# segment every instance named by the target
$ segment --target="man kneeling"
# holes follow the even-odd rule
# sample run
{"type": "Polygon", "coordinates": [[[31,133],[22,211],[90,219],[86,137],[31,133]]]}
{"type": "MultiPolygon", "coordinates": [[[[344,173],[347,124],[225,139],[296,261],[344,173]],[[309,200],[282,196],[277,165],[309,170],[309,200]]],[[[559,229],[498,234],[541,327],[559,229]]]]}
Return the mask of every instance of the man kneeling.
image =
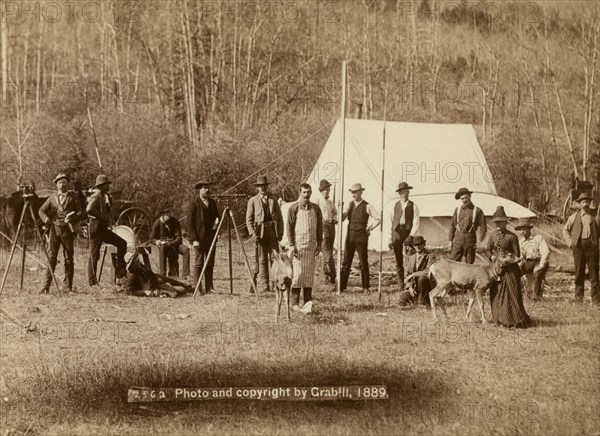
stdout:
{"type": "Polygon", "coordinates": [[[435,261],[435,255],[425,249],[425,245],[426,241],[420,236],[414,236],[412,239],[412,245],[417,252],[409,258],[408,265],[408,271],[409,275],[406,278],[406,282],[409,288],[409,290],[400,293],[400,303],[402,304],[415,299],[418,304],[423,305],[429,305],[429,293],[432,287],[428,275],[430,267],[435,261]]]}
{"type": "Polygon", "coordinates": [[[167,297],[174,298],[184,294],[193,290],[191,286],[177,280],[171,278],[156,274],[139,260],[137,252],[128,252],[125,256],[126,267],[127,273],[121,285],[122,290],[129,294],[136,296],[161,297],[167,297]]]}

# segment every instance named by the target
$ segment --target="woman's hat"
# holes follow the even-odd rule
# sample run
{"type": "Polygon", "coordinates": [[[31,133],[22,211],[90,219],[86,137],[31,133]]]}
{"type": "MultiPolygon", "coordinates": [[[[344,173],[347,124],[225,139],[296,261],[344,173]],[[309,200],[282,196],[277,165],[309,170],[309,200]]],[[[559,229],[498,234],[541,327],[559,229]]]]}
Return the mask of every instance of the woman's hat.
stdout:
{"type": "Polygon", "coordinates": [[[505,222],[509,221],[509,219],[506,214],[503,206],[498,206],[495,211],[493,217],[492,221],[497,222],[505,222]]]}
{"type": "Polygon", "coordinates": [[[467,194],[469,195],[473,193],[467,189],[467,188],[462,187],[464,188],[460,188],[458,192],[455,195],[455,199],[457,200],[463,195],[467,194]]]}
{"type": "Polygon", "coordinates": [[[349,190],[351,192],[363,191],[365,190],[360,183],[354,183],[349,190]]]}

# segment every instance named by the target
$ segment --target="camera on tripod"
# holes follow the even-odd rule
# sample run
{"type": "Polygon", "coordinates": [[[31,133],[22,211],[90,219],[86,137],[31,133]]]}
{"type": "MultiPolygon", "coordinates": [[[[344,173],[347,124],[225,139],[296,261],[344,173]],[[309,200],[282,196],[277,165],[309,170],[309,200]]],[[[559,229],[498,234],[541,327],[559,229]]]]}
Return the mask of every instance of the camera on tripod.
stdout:
{"type": "Polygon", "coordinates": [[[20,184],[19,188],[24,198],[28,198],[32,197],[35,193],[35,183],[31,182],[29,182],[24,184],[20,184]]]}

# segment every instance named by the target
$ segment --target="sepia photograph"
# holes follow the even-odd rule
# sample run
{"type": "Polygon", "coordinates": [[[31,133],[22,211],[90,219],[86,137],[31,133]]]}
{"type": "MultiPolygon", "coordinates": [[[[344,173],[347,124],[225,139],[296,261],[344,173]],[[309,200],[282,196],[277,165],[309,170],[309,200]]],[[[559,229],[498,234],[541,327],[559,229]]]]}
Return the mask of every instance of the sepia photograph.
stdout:
{"type": "Polygon", "coordinates": [[[600,435],[600,1],[585,0],[0,0],[0,436],[141,435],[600,435]]]}

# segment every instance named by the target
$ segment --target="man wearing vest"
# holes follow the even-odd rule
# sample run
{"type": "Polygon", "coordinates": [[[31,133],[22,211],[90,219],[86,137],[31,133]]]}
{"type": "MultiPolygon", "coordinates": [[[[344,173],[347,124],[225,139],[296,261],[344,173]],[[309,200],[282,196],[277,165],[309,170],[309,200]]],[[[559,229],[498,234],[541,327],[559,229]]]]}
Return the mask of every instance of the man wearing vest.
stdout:
{"type": "Polygon", "coordinates": [[[464,255],[466,263],[473,264],[476,253],[477,241],[481,242],[485,237],[487,230],[487,226],[485,217],[481,209],[475,206],[471,201],[471,194],[473,193],[466,188],[460,188],[455,195],[456,200],[460,199],[462,203],[454,212],[449,233],[449,241],[451,245],[450,259],[456,261],[460,261],[464,255]]]}
{"type": "Polygon", "coordinates": [[[590,209],[592,197],[582,192],[576,200],[579,204],[580,210],[570,216],[563,230],[563,237],[572,250],[574,259],[575,269],[575,301],[579,303],[583,302],[584,292],[585,270],[587,264],[590,278],[591,290],[591,300],[593,305],[600,305],[600,297],[598,281],[599,269],[599,249],[600,215],[594,217],[590,209]]]}
{"type": "Polygon", "coordinates": [[[321,210],[323,222],[322,224],[323,232],[322,242],[321,246],[323,255],[323,269],[325,281],[334,285],[336,278],[336,271],[335,262],[333,254],[333,248],[335,237],[335,225],[338,223],[337,218],[337,209],[333,202],[329,198],[331,185],[326,179],[320,180],[319,188],[320,194],[317,198],[317,204],[321,210]]]}
{"type": "Polygon", "coordinates": [[[256,261],[254,275],[255,285],[259,273],[263,291],[269,291],[269,277],[270,255],[272,250],[278,251],[280,242],[283,236],[284,225],[281,210],[277,201],[268,193],[268,182],[266,176],[259,176],[255,184],[259,193],[248,201],[246,216],[246,223],[248,232],[250,236],[256,238],[255,251],[255,257],[256,261]]]}
{"type": "Polygon", "coordinates": [[[342,221],[348,218],[349,223],[345,242],[344,255],[341,272],[340,287],[341,293],[346,290],[352,262],[354,257],[354,253],[357,252],[359,257],[363,292],[368,292],[370,287],[370,283],[368,257],[368,239],[370,232],[380,224],[380,217],[378,212],[368,203],[362,199],[362,193],[364,190],[360,183],[355,183],[350,189],[353,197],[342,217],[342,221]],[[372,218],[372,224],[369,224],[369,218],[372,218]]]}
{"type": "Polygon", "coordinates": [[[90,286],[94,286],[98,284],[96,276],[97,270],[97,265],[100,255],[100,250],[103,243],[111,244],[117,248],[117,277],[123,277],[126,273],[125,262],[124,257],[127,251],[127,242],[115,233],[111,231],[112,227],[112,219],[109,192],[111,182],[106,175],[97,175],[94,191],[88,200],[86,211],[90,219],[88,228],[90,245],[90,253],[88,265],[88,281],[90,286]]]}
{"type": "Polygon", "coordinates": [[[400,182],[396,191],[400,196],[400,200],[396,202],[391,215],[391,238],[388,246],[393,249],[396,260],[396,266],[397,280],[401,293],[404,289],[404,245],[409,246],[413,237],[418,234],[420,221],[419,210],[416,204],[409,200],[409,190],[414,189],[405,182],[400,182]]]}
{"type": "MultiPolygon", "coordinates": [[[[205,283],[204,289],[206,293],[214,293],[213,276],[215,253],[216,249],[209,258],[208,256],[211,245],[215,236],[218,223],[220,218],[220,214],[215,200],[209,196],[211,182],[205,181],[200,181],[195,184],[196,195],[189,204],[187,216],[187,226],[188,238],[194,248],[195,253],[194,270],[194,286],[198,286],[198,282],[205,262],[207,263],[206,270],[204,275],[205,283]]],[[[199,288],[202,294],[202,284],[199,288]]]]}
{"type": "Polygon", "coordinates": [[[81,220],[82,214],[82,208],[76,195],[73,191],[67,191],[68,176],[62,172],[53,179],[58,192],[50,195],[40,209],[38,213],[43,222],[49,227],[49,259],[50,263],[45,273],[40,294],[48,294],[52,278],[50,269],[55,270],[59,249],[62,244],[65,271],[64,286],[66,292],[72,292],[73,288],[74,264],[74,245],[75,231],[73,226],[81,220]]]}

